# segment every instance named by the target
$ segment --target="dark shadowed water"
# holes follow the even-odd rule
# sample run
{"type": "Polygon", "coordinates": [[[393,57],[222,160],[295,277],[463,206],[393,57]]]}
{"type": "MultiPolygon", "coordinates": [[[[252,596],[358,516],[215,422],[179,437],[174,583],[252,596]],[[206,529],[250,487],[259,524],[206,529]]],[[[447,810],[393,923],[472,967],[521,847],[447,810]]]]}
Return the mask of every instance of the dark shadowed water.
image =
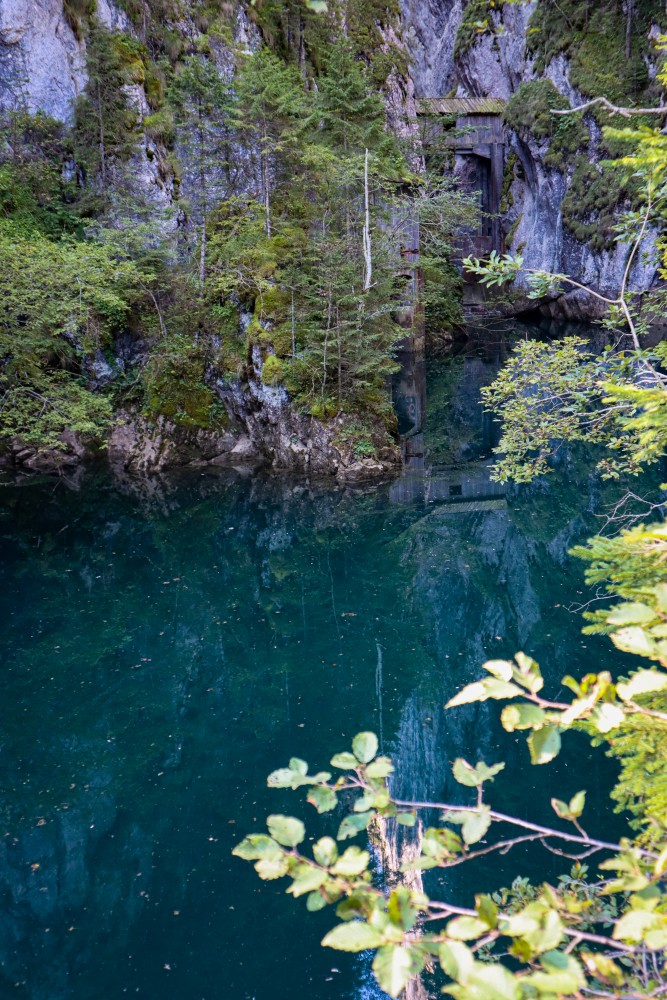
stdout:
{"type": "MultiPolygon", "coordinates": [[[[448,766],[456,756],[509,763],[493,790],[493,802],[535,819],[550,814],[544,769],[530,768],[523,740],[502,733],[493,703],[444,713],[443,704],[459,687],[480,675],[479,663],[523,649],[538,658],[551,679],[584,672],[609,658],[606,642],[580,636],[581,619],[568,608],[583,597],[582,571],[567,550],[600,526],[594,515],[606,498],[586,463],[569,457],[546,482],[512,495],[490,482],[486,460],[497,432],[479,406],[478,388],[493,377],[503,352],[492,348],[423,369],[407,366],[396,387],[409,467],[402,477],[367,486],[344,487],[259,473],[199,471],[145,482],[92,473],[78,485],[35,479],[0,486],[0,601],[2,626],[0,733],[0,998],[107,1000],[133,995],[156,1000],[326,1000],[378,998],[366,959],[323,950],[318,943],[335,920],[333,913],[306,914],[305,903],[284,895],[284,884],[260,882],[250,865],[230,856],[232,846],[273,812],[296,812],[319,834],[323,825],[296,793],[266,790],[265,775],[295,754],[321,767],[361,729],[374,729],[401,765],[398,787],[416,797],[465,795],[453,785],[448,766]],[[424,387],[429,422],[423,428],[424,387]]],[[[589,816],[602,809],[611,777],[607,760],[575,736],[548,775],[563,799],[586,786],[589,816]]],[[[457,867],[440,888],[467,904],[476,888],[505,884],[518,870],[538,878],[561,871],[567,862],[530,852],[472,871],[457,867]]]]}

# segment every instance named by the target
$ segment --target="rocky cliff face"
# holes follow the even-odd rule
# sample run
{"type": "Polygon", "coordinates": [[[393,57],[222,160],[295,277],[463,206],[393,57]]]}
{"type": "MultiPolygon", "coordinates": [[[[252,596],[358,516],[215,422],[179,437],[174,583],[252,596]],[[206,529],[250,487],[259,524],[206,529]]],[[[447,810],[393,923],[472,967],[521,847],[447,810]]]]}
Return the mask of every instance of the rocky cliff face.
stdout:
{"type": "MultiPolygon", "coordinates": [[[[374,458],[356,454],[346,418],[319,420],[296,412],[284,389],[267,386],[262,381],[263,352],[255,348],[235,381],[215,370],[207,371],[207,383],[214,390],[221,414],[219,432],[179,426],[164,417],[149,421],[136,412],[120,412],[109,440],[108,456],[117,468],[146,472],[190,464],[266,464],[291,471],[359,478],[376,474],[400,462],[400,454],[385,433],[378,434],[378,447],[374,458]]],[[[77,18],[76,8],[59,0],[0,0],[0,110],[40,112],[67,125],[74,124],[76,103],[88,83],[87,26],[77,18]]],[[[189,149],[197,145],[187,122],[180,123],[174,138],[163,140],[149,122],[156,105],[141,71],[122,87],[136,124],[134,147],[128,163],[111,165],[111,188],[119,192],[120,213],[125,195],[136,206],[149,206],[154,231],[188,233],[202,227],[196,191],[201,166],[189,149]]],[[[243,2],[230,7],[229,33],[209,38],[204,32],[194,4],[182,6],[178,22],[170,25],[188,53],[203,45],[223,80],[230,81],[236,65],[232,49],[255,50],[261,45],[261,33],[248,17],[243,2]]],[[[88,454],[81,441],[73,434],[63,435],[63,450],[53,452],[16,442],[0,456],[1,463],[36,469],[63,469],[80,463],[88,454]]],[[[84,365],[91,386],[97,389],[145,363],[145,344],[135,337],[128,352],[118,344],[84,365]]],[[[392,74],[387,81],[386,91],[390,128],[408,139],[415,136],[414,88],[411,79],[392,74]]],[[[109,31],[122,34],[126,52],[145,50],[147,32],[138,27],[114,0],[96,0],[95,17],[109,31]]],[[[256,152],[232,138],[228,156],[237,194],[258,198],[262,189],[256,152]]],[[[214,196],[224,197],[224,168],[207,167],[207,186],[214,196]]],[[[402,44],[392,28],[384,31],[387,48],[402,44]]],[[[114,219],[114,196],[108,214],[114,219]]]]}
{"type": "MultiPolygon", "coordinates": [[[[471,0],[402,0],[405,44],[411,59],[410,79],[403,85],[390,80],[390,100],[397,129],[406,129],[406,114],[414,112],[414,98],[449,95],[510,99],[522,84],[545,78],[572,104],[581,103],[582,95],[572,83],[570,60],[561,54],[539,67],[527,44],[538,0],[517,4],[498,4],[486,11],[488,27],[461,41],[471,0]]],[[[572,164],[556,168],[549,161],[549,140],[506,129],[506,175],[501,208],[506,248],[523,252],[527,266],[563,272],[609,295],[618,291],[627,258],[627,248],[620,245],[600,249],[575,238],[563,221],[563,202],[574,179],[572,164]]],[[[85,43],[59,0],[0,0],[0,105],[12,107],[20,102],[65,122],[72,120],[74,102],[86,84],[85,43]]],[[[159,151],[148,137],[135,153],[132,172],[136,183],[158,210],[171,204],[174,194],[159,151]]],[[[586,319],[597,312],[590,296],[574,293],[546,306],[552,315],[586,319]]],[[[638,290],[647,290],[655,282],[656,269],[652,253],[653,239],[649,236],[633,270],[632,281],[638,290]]],[[[133,34],[128,17],[112,0],[99,0],[96,14],[107,27],[133,34]]],[[[590,139],[583,151],[594,164],[602,158],[599,128],[591,118],[586,122],[590,139]]],[[[237,25],[237,42],[253,45],[253,30],[241,10],[237,25]]],[[[141,118],[150,112],[142,86],[133,87],[131,97],[141,118]]],[[[184,34],[196,33],[196,25],[182,24],[184,34]]]]}
{"type": "MultiPolygon", "coordinates": [[[[518,4],[497,4],[492,8],[476,3],[480,16],[486,15],[486,29],[471,30],[465,19],[472,0],[402,0],[406,37],[412,58],[411,74],[418,98],[446,96],[499,98],[508,101],[522,84],[547,79],[573,107],[586,99],[571,81],[571,61],[559,53],[542,66],[529,50],[531,23],[539,4],[534,0],[518,4]]],[[[563,202],[572,186],[574,170],[572,161],[555,167],[549,158],[550,140],[533,135],[520,134],[505,127],[505,155],[506,169],[501,210],[506,249],[523,254],[526,267],[566,273],[582,283],[611,296],[618,293],[628,256],[627,246],[617,244],[600,249],[576,239],[564,223],[563,202]]],[[[587,293],[574,292],[542,306],[552,317],[586,321],[600,314],[596,304],[587,293]]],[[[657,280],[653,233],[645,241],[631,275],[632,288],[647,291],[657,280]]],[[[587,116],[584,123],[588,134],[580,152],[596,165],[605,157],[600,145],[601,133],[595,120],[587,116]]],[[[648,76],[654,75],[656,66],[648,65],[648,76]]],[[[656,34],[657,25],[653,25],[649,34],[656,34]]]]}
{"type": "Polygon", "coordinates": [[[352,481],[375,477],[400,463],[400,451],[383,437],[377,444],[377,458],[358,456],[347,432],[350,421],[342,416],[324,422],[298,412],[291,406],[285,388],[264,386],[257,371],[247,384],[233,383],[219,386],[219,397],[225,407],[227,418],[219,431],[183,428],[162,417],[153,423],[137,413],[121,413],[109,439],[108,452],[111,465],[118,472],[154,473],[173,466],[271,466],[278,469],[311,475],[335,476],[339,481],[352,481]]]}
{"type": "MultiPolygon", "coordinates": [[[[76,30],[75,23],[67,17],[62,0],[0,0],[0,105],[8,108],[23,103],[32,112],[41,111],[58,120],[69,123],[73,117],[74,103],[86,84],[85,43],[76,30]]],[[[96,14],[101,23],[112,31],[130,31],[131,25],[124,12],[108,0],[97,0],[96,14]]]]}

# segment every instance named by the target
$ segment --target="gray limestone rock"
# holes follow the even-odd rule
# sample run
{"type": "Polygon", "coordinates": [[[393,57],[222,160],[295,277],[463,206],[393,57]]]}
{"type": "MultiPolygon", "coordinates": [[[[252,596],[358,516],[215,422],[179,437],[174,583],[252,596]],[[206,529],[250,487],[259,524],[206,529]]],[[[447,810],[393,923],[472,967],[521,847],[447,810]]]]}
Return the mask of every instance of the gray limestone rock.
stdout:
{"type": "MultiPolygon", "coordinates": [[[[468,48],[456,54],[456,39],[466,4],[460,0],[402,0],[404,34],[412,57],[411,72],[417,97],[441,97],[455,92],[460,97],[492,97],[508,100],[521,84],[537,78],[533,61],[528,55],[526,45],[531,17],[537,7],[537,0],[522,4],[509,4],[490,14],[494,31],[481,33],[468,48]]],[[[507,236],[507,250],[522,253],[526,267],[565,273],[607,296],[618,295],[630,250],[622,244],[602,253],[576,240],[563,224],[562,203],[572,179],[571,166],[562,172],[545,163],[549,144],[536,138],[523,139],[506,128],[506,163],[513,153],[517,164],[507,190],[503,228],[507,236]]],[[[542,304],[543,311],[555,318],[581,320],[598,318],[603,306],[589,294],[574,291],[542,304]]],[[[646,237],[631,273],[632,288],[648,291],[656,282],[655,232],[646,237]]],[[[548,64],[544,75],[574,105],[581,102],[581,95],[571,83],[568,59],[561,53],[548,64]]],[[[592,120],[586,120],[592,138],[587,149],[582,151],[594,164],[602,160],[599,131],[592,120]]],[[[515,308],[520,310],[532,304],[518,296],[515,308]]]]}
{"type": "Polygon", "coordinates": [[[64,13],[62,0],[0,0],[0,107],[10,108],[24,104],[33,112],[41,110],[57,120],[71,122],[74,102],[86,83],[84,43],[77,38],[64,13]]]}

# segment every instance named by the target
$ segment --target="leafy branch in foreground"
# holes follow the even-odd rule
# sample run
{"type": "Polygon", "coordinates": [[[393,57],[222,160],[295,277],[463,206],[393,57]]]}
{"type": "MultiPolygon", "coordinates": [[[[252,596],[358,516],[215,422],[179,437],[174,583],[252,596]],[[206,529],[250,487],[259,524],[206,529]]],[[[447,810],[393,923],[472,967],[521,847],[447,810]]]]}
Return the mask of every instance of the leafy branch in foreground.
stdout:
{"type": "MultiPolygon", "coordinates": [[[[261,879],[289,878],[288,894],[306,897],[307,910],[316,911],[334,904],[341,922],[325,935],[322,945],[347,952],[376,951],[373,968],[380,987],[396,998],[414,976],[437,965],[450,982],[442,992],[468,1000],[518,1000],[529,997],[581,996],[587,981],[601,988],[604,996],[622,996],[616,989],[653,988],[654,953],[667,946],[667,912],[660,886],[667,861],[667,849],[658,854],[624,841],[615,844],[587,834],[580,823],[586,795],[580,791],[567,803],[554,798],[551,803],[558,818],[572,823],[576,832],[545,826],[493,810],[484,800],[484,788],[504,766],[456,760],[452,771],[457,782],[475,793],[472,804],[403,801],[392,797],[387,783],[394,770],[390,758],[378,755],[378,741],[373,733],[357,734],[351,751],[334,755],[330,767],[344,773],[335,778],[330,770],[309,775],[307,763],[297,757],[268,777],[269,788],[307,788],[307,799],[321,814],[335,811],[342,797],[353,806],[339,824],[336,839],[327,835],[314,843],[311,858],[300,849],[306,838],[305,824],[295,817],[275,814],[267,818],[268,834],[250,834],[234,850],[234,855],[253,862],[261,879]],[[372,827],[377,833],[388,819],[416,829],[420,852],[416,859],[402,866],[402,872],[451,867],[494,852],[505,853],[518,844],[536,842],[578,862],[599,851],[613,854],[600,864],[601,871],[617,873],[590,885],[567,875],[555,886],[544,884],[524,906],[499,906],[500,896],[477,895],[474,909],[430,899],[423,891],[403,885],[384,891],[372,884],[370,852],[355,845],[342,849],[339,844],[372,827]],[[442,826],[423,828],[420,813],[439,810],[442,826]],[[508,955],[515,959],[511,969],[497,960],[508,955]],[[614,907],[605,898],[616,894],[623,902],[614,907]],[[579,851],[569,855],[562,847],[579,851]]],[[[532,729],[531,753],[536,764],[551,760],[558,748],[548,748],[550,734],[569,727],[559,706],[544,708],[533,700],[543,685],[538,665],[520,653],[515,664],[486,664],[492,677],[452,700],[450,707],[467,701],[528,695],[529,701],[502,714],[505,729],[532,729]],[[558,730],[548,713],[558,714],[558,730]]],[[[575,711],[576,718],[595,716],[594,707],[575,711]]]]}
{"type": "Polygon", "coordinates": [[[380,987],[396,998],[413,978],[427,969],[447,981],[442,991],[461,1000],[518,1000],[565,997],[645,998],[667,996],[664,954],[667,944],[667,796],[664,792],[667,730],[667,527],[636,527],[612,539],[595,538],[574,553],[588,560],[587,582],[604,585],[617,602],[609,608],[588,613],[588,630],[608,634],[617,649],[653,661],[616,680],[607,670],[560,682],[574,694],[570,701],[546,697],[540,665],[522,652],[513,661],[495,660],[484,664],[486,676],[460,690],[446,708],[491,700],[505,702],[500,720],[507,733],[525,732],[532,764],[545,766],[559,754],[564,733],[582,728],[622,760],[616,799],[633,810],[638,836],[615,843],[590,832],[590,818],[583,819],[587,795],[583,789],[567,800],[554,793],[550,803],[559,822],[553,827],[494,809],[485,798],[485,789],[505,765],[454,761],[453,778],[470,792],[469,802],[424,802],[399,799],[391,794],[392,761],[378,754],[378,740],[371,732],[356,735],[351,751],[333,756],[330,770],[310,775],[307,763],[297,758],[268,778],[270,788],[307,788],[307,800],[322,814],[348,806],[334,837],[318,839],[309,857],[300,849],[307,835],[302,820],[277,814],[268,818],[268,834],[251,834],[233,852],[254,863],[260,878],[290,878],[289,894],[305,897],[311,912],[334,905],[340,922],[322,939],[325,946],[354,953],[375,950],[373,968],[380,987]],[[476,896],[474,909],[427,896],[418,874],[429,869],[446,869],[532,843],[575,862],[569,874],[537,887],[517,877],[510,889],[476,896]],[[389,835],[392,822],[413,828],[418,855],[401,867],[406,882],[382,889],[372,880],[369,850],[339,844],[367,832],[377,840],[389,835]],[[602,855],[597,878],[587,878],[586,859],[602,855]],[[648,779],[641,771],[646,759],[637,744],[655,754],[648,779]],[[436,811],[440,824],[426,826],[436,811]]]}
{"type": "Polygon", "coordinates": [[[583,338],[569,337],[553,344],[531,341],[520,342],[509,360],[491,385],[481,389],[485,405],[503,419],[502,437],[496,452],[500,457],[494,467],[493,478],[526,482],[551,470],[549,460],[563,442],[584,442],[603,446],[606,453],[597,465],[604,478],[617,478],[621,473],[636,474],[644,464],[657,461],[664,452],[667,441],[667,393],[655,385],[652,370],[665,357],[665,344],[652,351],[630,352],[608,350],[596,356],[583,338]]]}

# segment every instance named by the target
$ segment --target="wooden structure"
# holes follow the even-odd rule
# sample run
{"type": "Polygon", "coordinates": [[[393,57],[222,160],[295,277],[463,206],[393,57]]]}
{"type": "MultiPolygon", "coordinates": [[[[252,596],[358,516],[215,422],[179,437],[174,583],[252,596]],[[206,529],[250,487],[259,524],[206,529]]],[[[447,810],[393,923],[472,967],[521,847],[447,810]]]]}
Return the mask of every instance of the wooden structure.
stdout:
{"type": "Polygon", "coordinates": [[[417,101],[417,112],[425,121],[424,138],[427,154],[429,145],[450,147],[455,157],[455,172],[459,177],[464,190],[478,195],[482,216],[479,230],[469,236],[464,254],[472,253],[476,256],[485,256],[492,250],[503,251],[499,213],[503,181],[505,144],[501,117],[506,101],[494,98],[427,98],[417,101]]]}

